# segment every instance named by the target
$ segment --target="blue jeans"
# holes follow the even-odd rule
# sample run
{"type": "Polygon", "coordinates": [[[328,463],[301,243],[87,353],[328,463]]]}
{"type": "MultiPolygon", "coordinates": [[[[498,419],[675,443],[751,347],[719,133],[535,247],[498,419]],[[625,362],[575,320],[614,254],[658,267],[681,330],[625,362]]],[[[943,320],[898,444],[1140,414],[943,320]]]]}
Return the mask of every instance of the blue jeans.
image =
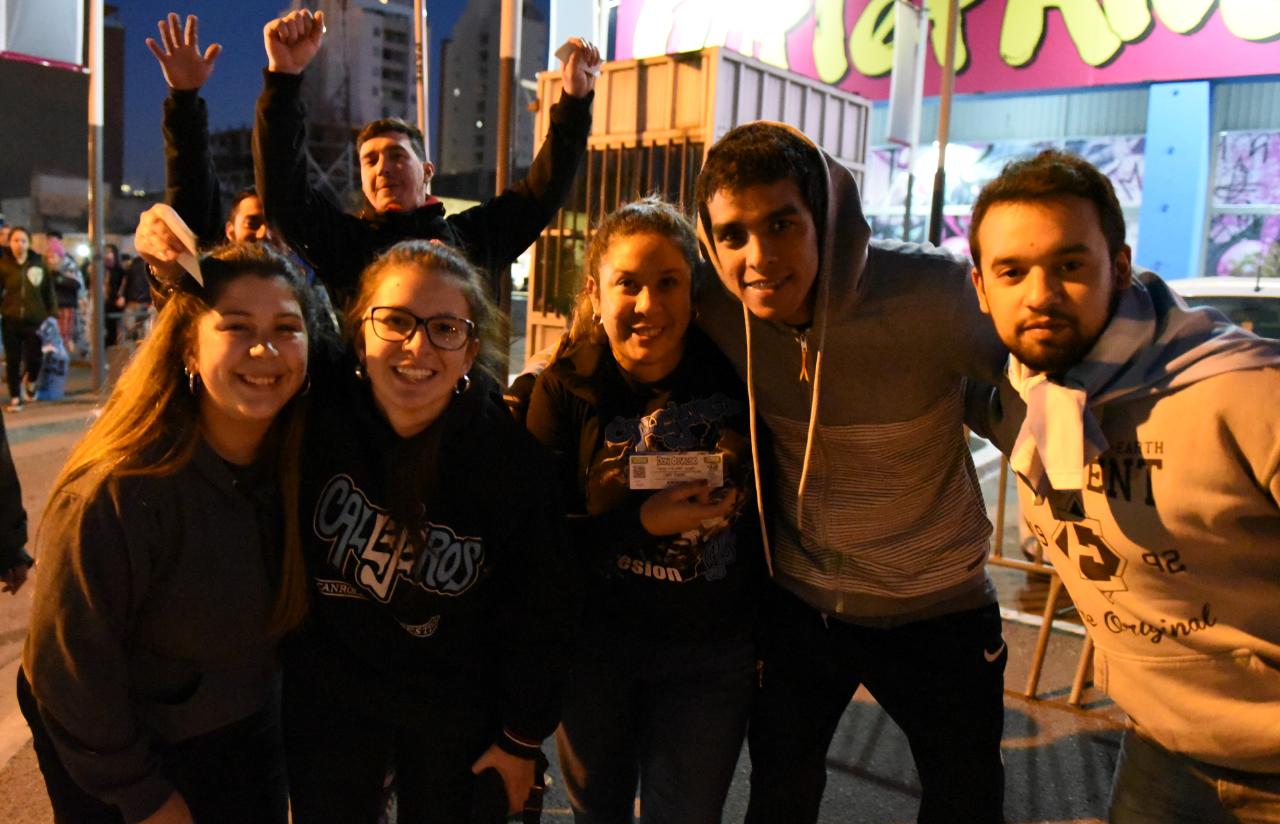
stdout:
{"type": "Polygon", "coordinates": [[[1247,773],[1206,764],[1169,751],[1130,730],[1125,733],[1113,783],[1110,813],[1111,824],[1280,824],[1280,774],[1247,773]]]}
{"type": "Polygon", "coordinates": [[[755,647],[748,641],[631,647],[614,638],[608,643],[586,643],[575,657],[563,695],[562,724],[557,734],[562,771],[577,824],[625,824],[632,821],[633,800],[639,783],[642,821],[658,824],[717,824],[741,750],[754,689],[755,647]]]}
{"type": "Polygon", "coordinates": [[[858,686],[863,685],[907,736],[920,778],[922,797],[918,820],[922,824],[998,824],[1003,821],[1003,767],[1000,750],[1003,725],[1003,671],[1008,657],[996,604],[889,628],[874,628],[828,619],[793,595],[775,585],[768,603],[760,635],[761,681],[750,723],[751,785],[746,824],[815,824],[826,783],[826,755],[839,721],[858,686]]]}

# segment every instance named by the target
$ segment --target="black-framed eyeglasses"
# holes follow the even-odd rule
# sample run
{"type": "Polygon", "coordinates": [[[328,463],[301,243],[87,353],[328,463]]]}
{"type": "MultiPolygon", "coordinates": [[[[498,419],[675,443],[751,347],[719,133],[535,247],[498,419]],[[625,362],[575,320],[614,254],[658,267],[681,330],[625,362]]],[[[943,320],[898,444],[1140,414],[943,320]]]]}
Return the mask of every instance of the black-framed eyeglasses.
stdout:
{"type": "Polygon", "coordinates": [[[420,325],[424,329],[431,344],[438,349],[452,351],[463,348],[475,335],[475,324],[470,320],[447,315],[439,315],[423,318],[398,307],[381,306],[372,308],[366,318],[371,324],[375,335],[384,341],[393,342],[405,342],[411,340],[420,325]]]}

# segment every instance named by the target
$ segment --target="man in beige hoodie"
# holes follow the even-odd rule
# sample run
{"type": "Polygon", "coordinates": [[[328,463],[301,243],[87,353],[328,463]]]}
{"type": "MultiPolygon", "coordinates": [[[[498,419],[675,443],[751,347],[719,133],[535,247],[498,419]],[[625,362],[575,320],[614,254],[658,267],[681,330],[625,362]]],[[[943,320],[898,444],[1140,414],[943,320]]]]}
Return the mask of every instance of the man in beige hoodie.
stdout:
{"type": "Polygon", "coordinates": [[[1079,157],[1051,151],[1011,164],[978,195],[970,230],[978,299],[1011,354],[1005,380],[995,389],[973,387],[968,394],[970,423],[1005,452],[1018,476],[1021,513],[1063,579],[1095,644],[1095,680],[1130,716],[1113,787],[1110,820],[1116,824],[1280,822],[1280,411],[1280,343],[1245,333],[1212,309],[1189,309],[1156,275],[1134,272],[1119,205],[1108,178],[1079,157]]]}

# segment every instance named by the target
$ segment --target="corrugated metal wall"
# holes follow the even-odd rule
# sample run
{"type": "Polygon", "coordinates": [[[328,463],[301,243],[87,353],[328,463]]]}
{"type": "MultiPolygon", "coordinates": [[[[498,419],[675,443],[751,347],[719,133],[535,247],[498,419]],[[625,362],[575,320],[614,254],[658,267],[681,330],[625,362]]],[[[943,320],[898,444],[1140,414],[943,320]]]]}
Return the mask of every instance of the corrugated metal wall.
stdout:
{"type": "Polygon", "coordinates": [[[1213,92],[1213,132],[1232,130],[1280,129],[1280,80],[1253,81],[1241,80],[1216,83],[1213,92]]]}
{"type": "MultiPolygon", "coordinates": [[[[974,142],[998,140],[1029,140],[1074,137],[1138,134],[1145,133],[1147,112],[1147,91],[1145,87],[1073,91],[1060,93],[1015,96],[1005,95],[971,95],[957,97],[953,103],[950,140],[957,142],[974,142]]],[[[938,116],[938,98],[925,100],[922,112],[921,143],[928,143],[936,139],[938,116]]],[[[877,104],[873,111],[871,126],[871,145],[884,144],[887,125],[887,104],[877,104]]]]}

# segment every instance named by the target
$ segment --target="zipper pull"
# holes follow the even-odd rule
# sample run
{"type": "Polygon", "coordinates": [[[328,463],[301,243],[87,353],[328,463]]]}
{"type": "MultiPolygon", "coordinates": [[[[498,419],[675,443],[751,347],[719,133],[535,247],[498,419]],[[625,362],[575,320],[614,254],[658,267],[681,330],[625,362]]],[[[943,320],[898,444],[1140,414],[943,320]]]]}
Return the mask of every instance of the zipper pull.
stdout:
{"type": "Polygon", "coordinates": [[[809,383],[810,379],[807,366],[808,354],[808,347],[807,332],[803,332],[798,335],[798,341],[800,345],[801,355],[801,368],[798,380],[809,383]]]}

